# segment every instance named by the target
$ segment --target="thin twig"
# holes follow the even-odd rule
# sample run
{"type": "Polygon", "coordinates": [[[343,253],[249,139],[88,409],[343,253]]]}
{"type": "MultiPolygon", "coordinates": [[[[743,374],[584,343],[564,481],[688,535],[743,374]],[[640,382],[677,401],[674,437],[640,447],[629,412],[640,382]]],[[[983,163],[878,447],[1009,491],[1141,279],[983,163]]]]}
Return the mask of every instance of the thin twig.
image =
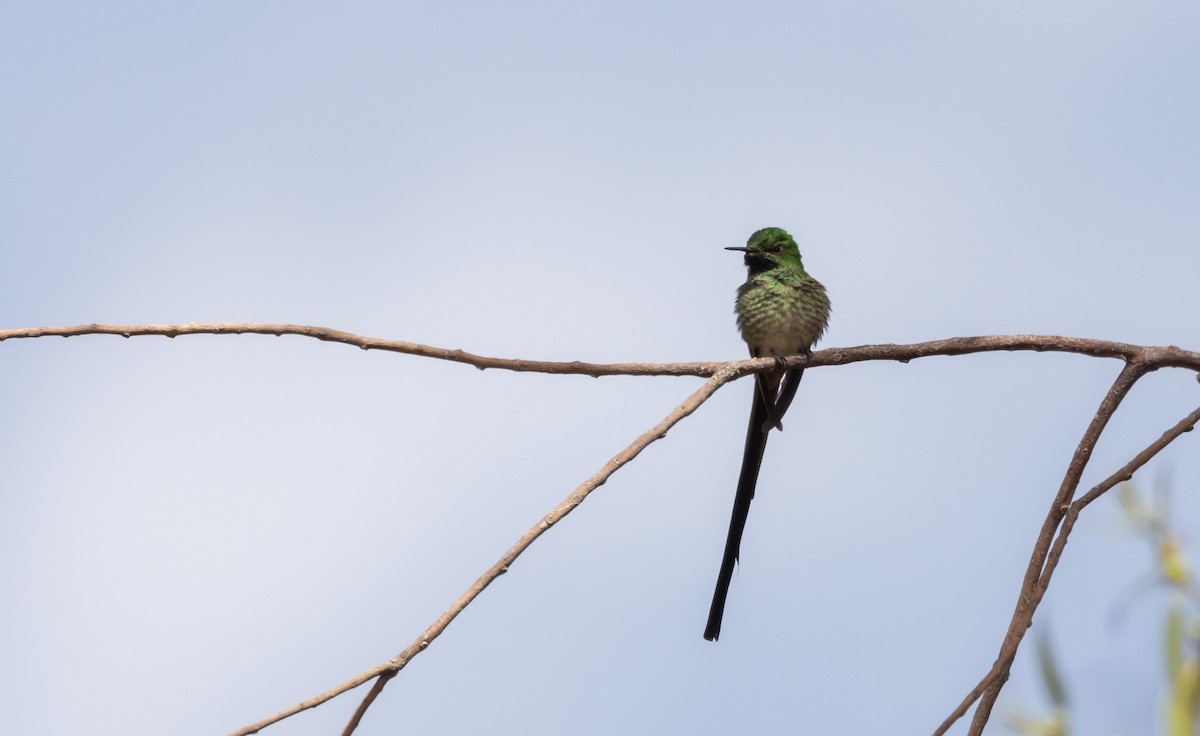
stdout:
{"type": "Polygon", "coordinates": [[[350,736],[356,730],[367,710],[375,700],[389,681],[398,674],[399,669],[389,669],[378,677],[367,694],[358,706],[342,732],[342,736],[350,736]]]}
{"type": "Polygon", "coordinates": [[[1130,480],[1133,474],[1163,449],[1181,435],[1191,431],[1196,424],[1200,422],[1200,408],[1197,408],[1148,446],[1128,463],[1103,482],[1094,487],[1074,502],[1067,516],[1077,516],[1081,510],[1120,482],[1130,480]]]}
{"type": "Polygon", "coordinates": [[[1059,489],[1055,496],[1034,547],[1012,619],[999,653],[1000,669],[992,676],[992,681],[984,690],[968,731],[968,736],[981,736],[999,692],[1008,679],[1011,665],[1025,633],[1031,625],[1033,616],[1040,601],[1036,594],[1037,585],[1044,567],[1055,531],[1059,526],[1078,487],[1082,474],[1105,427],[1130,389],[1149,369],[1144,363],[1129,362],[1113,383],[1076,448],[1059,489]]]}
{"type": "MultiPolygon", "coordinates": [[[[1057,504],[1050,513],[1061,512],[1061,526],[1046,556],[1035,585],[1022,587],[1022,593],[999,656],[989,671],[948,718],[940,726],[934,734],[944,734],[980,696],[988,696],[976,712],[969,734],[979,734],[986,723],[996,696],[1006,681],[1021,638],[1032,623],[1032,618],[1044,595],[1063,552],[1068,538],[1082,509],[1120,482],[1127,480],[1139,469],[1181,435],[1190,431],[1200,420],[1199,407],[1135,456],[1117,471],[1066,507],[1057,504]]],[[[1112,414],[1123,395],[1140,376],[1136,367],[1128,366],[1110,390],[1078,448],[1059,495],[1071,480],[1076,487],[1092,446],[1090,438],[1099,436],[1099,431],[1095,432],[1097,420],[1106,421],[1112,414]]],[[[1034,555],[1043,547],[1044,537],[1039,536],[1034,555]]]]}
{"type": "Polygon", "coordinates": [[[975,734],[989,718],[991,705],[998,690],[997,683],[1003,684],[1007,679],[1011,662],[1010,654],[1014,654],[1033,615],[1032,593],[1039,579],[1055,533],[1073,495],[1097,439],[1118,405],[1132,386],[1148,370],[1143,363],[1127,363],[1106,394],[1075,450],[1064,478],[1046,516],[1030,557],[1017,602],[996,661],[989,672],[934,732],[934,736],[941,736],[963,715],[976,700],[981,699],[969,733],[975,734]]]}
{"type": "MultiPolygon", "coordinates": [[[[1044,596],[1064,550],[1069,536],[1082,510],[1087,506],[1116,485],[1130,479],[1134,473],[1181,435],[1191,431],[1200,420],[1200,406],[1144,449],[1118,470],[1077,499],[1069,506],[1045,563],[1045,567],[1032,594],[1029,614],[1030,618],[1044,596]]],[[[995,688],[997,695],[1004,681],[995,679],[995,674],[991,682],[981,682],[979,688],[995,688]]],[[[1005,660],[1009,666],[1015,657],[1015,652],[1005,660]]],[[[1000,666],[1002,660],[997,660],[997,665],[992,668],[994,673],[1000,666]]],[[[976,733],[973,723],[971,734],[976,733]]],[[[981,723],[979,733],[983,732],[981,723]]]]}
{"type": "Polygon", "coordinates": [[[282,711],[270,717],[232,732],[230,736],[237,736],[257,733],[264,728],[301,712],[318,706],[342,694],[358,687],[393,670],[391,663],[385,663],[374,667],[339,685],[329,690],[282,711]]]}
{"type": "Polygon", "coordinates": [[[1191,431],[1200,420],[1200,407],[1198,407],[1139,453],[1121,468],[1073,502],[1064,517],[1062,526],[1047,559],[1045,567],[1035,592],[1035,604],[1040,602],[1046,591],[1063,552],[1069,535],[1082,510],[1105,493],[1120,483],[1131,479],[1134,473],[1181,435],[1191,431]]]}
{"type": "Polygon", "coordinates": [[[646,447],[665,436],[674,425],[692,413],[722,386],[748,372],[730,365],[715,374],[660,422],[640,436],[573,491],[560,503],[520,537],[517,542],[427,629],[410,645],[386,663],[377,666],[341,685],[268,718],[233,732],[230,736],[242,736],[255,733],[265,727],[305,710],[321,704],[376,677],[380,678],[357,709],[343,733],[348,736],[357,725],[366,709],[379,693],[383,686],[444,631],[449,624],[485,589],[508,568],[534,541],[578,506],[594,491],[606,482],[615,472],[638,456],[646,447]]]}
{"type": "MultiPolygon", "coordinates": [[[[366,350],[381,350],[464,363],[482,369],[494,368],[515,371],[598,376],[621,375],[657,375],[709,377],[730,364],[725,362],[699,362],[658,364],[636,363],[598,364],[575,361],[564,362],[486,357],[455,349],[442,348],[409,342],[368,337],[322,327],[284,324],[227,323],[223,324],[153,325],[130,326],[97,324],[76,326],[0,330],[0,340],[55,336],[114,335],[125,337],[148,336],[174,337],[201,334],[239,334],[294,335],[351,345],[366,350]]],[[[1014,335],[952,338],[906,345],[886,344],[824,349],[807,357],[788,358],[790,367],[816,367],[874,360],[894,360],[905,362],[919,358],[999,351],[1067,352],[1144,363],[1152,370],[1164,367],[1182,367],[1200,371],[1200,353],[1171,346],[1163,347],[1141,346],[1117,342],[1058,336],[1014,335]]],[[[738,362],[752,366],[751,371],[761,371],[778,365],[771,357],[738,362]]]]}

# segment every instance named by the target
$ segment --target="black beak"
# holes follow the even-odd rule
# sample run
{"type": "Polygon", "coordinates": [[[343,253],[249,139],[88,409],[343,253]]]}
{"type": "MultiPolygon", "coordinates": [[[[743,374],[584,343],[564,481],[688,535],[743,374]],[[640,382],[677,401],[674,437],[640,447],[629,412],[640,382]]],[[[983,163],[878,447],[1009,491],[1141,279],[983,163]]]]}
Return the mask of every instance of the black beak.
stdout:
{"type": "Polygon", "coordinates": [[[748,252],[749,248],[742,246],[732,246],[723,248],[726,250],[735,251],[748,252]]]}

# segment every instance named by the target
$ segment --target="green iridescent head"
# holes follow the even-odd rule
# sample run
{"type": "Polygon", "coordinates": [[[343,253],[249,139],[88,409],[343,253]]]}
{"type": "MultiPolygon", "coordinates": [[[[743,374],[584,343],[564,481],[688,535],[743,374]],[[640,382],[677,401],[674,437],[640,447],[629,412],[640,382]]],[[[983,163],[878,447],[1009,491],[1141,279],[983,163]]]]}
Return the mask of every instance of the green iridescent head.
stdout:
{"type": "Polygon", "coordinates": [[[745,247],[727,247],[726,250],[739,251],[744,253],[745,264],[753,274],[783,265],[801,266],[801,259],[797,244],[790,234],[780,228],[765,228],[752,233],[745,247]]]}

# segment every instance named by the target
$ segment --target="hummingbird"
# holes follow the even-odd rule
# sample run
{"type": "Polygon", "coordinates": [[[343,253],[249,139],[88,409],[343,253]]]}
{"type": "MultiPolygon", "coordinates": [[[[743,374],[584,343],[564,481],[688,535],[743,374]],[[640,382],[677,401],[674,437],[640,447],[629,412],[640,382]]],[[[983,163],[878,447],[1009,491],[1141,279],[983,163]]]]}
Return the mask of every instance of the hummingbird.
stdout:
{"type": "Polygon", "coordinates": [[[705,640],[716,641],[719,637],[726,599],[765,449],[768,433],[773,429],[782,430],[782,419],[794,397],[803,373],[803,368],[787,368],[784,357],[807,354],[826,329],[830,312],[830,303],[824,287],[805,271],[796,242],[784,229],[765,228],[752,233],[745,246],[726,247],[726,250],[742,252],[748,273],[746,282],[738,288],[735,306],[738,327],[752,357],[774,357],[778,365],[769,371],[757,373],[743,457],[725,549],[704,635],[705,640]]]}

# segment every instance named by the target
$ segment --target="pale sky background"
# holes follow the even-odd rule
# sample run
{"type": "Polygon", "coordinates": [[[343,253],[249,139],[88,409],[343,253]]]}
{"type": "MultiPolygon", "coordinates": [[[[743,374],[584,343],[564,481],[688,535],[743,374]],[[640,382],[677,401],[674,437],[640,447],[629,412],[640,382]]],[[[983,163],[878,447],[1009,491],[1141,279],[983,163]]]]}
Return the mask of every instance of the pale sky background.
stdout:
{"type": "MultiPolygon", "coordinates": [[[[1179,2],[833,3],[72,3],[8,1],[0,12],[0,328],[102,323],[293,322],[507,357],[615,362],[739,359],[745,354],[731,315],[741,258],[721,250],[766,225],[789,228],[835,305],[824,347],[1010,333],[1058,334],[1200,348],[1200,4],[1179,2]]],[[[0,343],[0,734],[225,734],[336,685],[405,648],[542,514],[700,385],[698,379],[561,377],[492,371],[290,337],[49,338],[0,343]]],[[[719,644],[701,638],[733,497],[752,383],[731,384],[549,532],[390,685],[364,721],[359,734],[918,734],[931,732],[994,661],[1037,529],[1074,447],[1120,363],[1024,352],[811,370],[782,434],[772,437],[719,644]]],[[[1139,596],[1120,628],[1107,621],[1115,602],[1154,567],[1144,544],[1123,530],[1114,498],[1083,515],[1036,624],[1051,627],[1079,713],[1079,733],[1159,734],[1161,592],[1139,596]]],[[[1185,371],[1159,371],[1136,387],[1095,452],[1084,485],[1099,481],[1200,402],[1200,385],[1185,371]]],[[[1200,438],[1186,435],[1138,478],[1149,487],[1168,470],[1183,539],[1200,555],[1200,438]]],[[[338,733],[362,690],[264,731],[274,736],[338,733]]],[[[1030,647],[1023,651],[996,715],[1043,707],[1030,647]]]]}

